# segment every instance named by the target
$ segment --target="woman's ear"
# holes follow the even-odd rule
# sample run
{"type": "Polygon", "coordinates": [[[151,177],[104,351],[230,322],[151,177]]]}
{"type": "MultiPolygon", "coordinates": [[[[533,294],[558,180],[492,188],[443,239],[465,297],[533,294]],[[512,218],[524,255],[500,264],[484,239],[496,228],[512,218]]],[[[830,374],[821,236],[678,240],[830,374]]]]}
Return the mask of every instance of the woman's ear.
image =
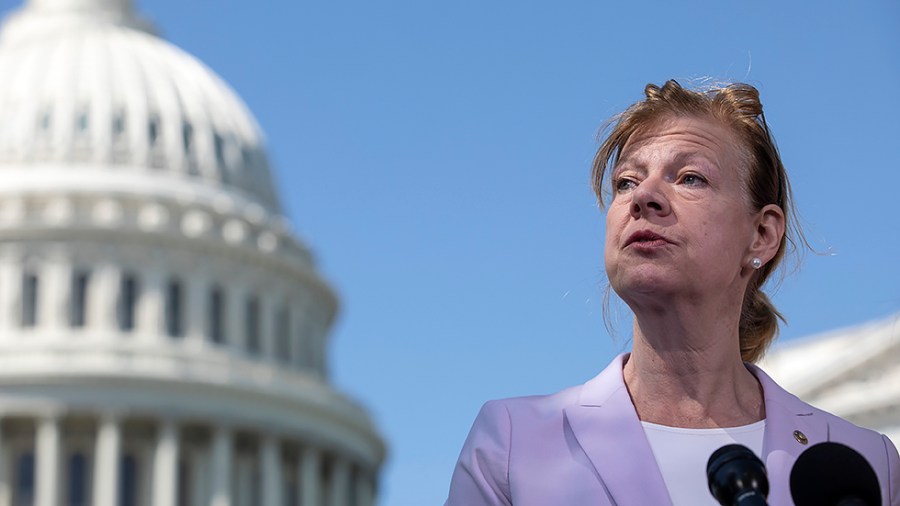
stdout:
{"type": "Polygon", "coordinates": [[[757,214],[755,221],[755,237],[751,245],[749,253],[751,257],[759,258],[765,264],[774,258],[778,251],[785,233],[786,222],[784,212],[779,205],[770,204],[763,207],[757,214]]]}

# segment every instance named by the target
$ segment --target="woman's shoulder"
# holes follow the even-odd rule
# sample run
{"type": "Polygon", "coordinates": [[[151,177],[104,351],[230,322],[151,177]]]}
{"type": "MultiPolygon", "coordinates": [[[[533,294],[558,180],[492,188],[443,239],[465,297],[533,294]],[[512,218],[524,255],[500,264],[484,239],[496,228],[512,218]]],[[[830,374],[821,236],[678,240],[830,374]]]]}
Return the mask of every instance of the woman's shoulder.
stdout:
{"type": "Polygon", "coordinates": [[[616,390],[624,387],[624,381],[622,377],[622,366],[626,353],[614,358],[603,371],[583,383],[568,387],[551,394],[523,396],[504,398],[487,401],[482,408],[482,413],[489,417],[504,416],[510,419],[526,421],[531,420],[543,420],[562,416],[566,408],[586,403],[593,404],[600,402],[616,390]]]}
{"type": "Polygon", "coordinates": [[[503,410],[511,416],[522,417],[539,416],[545,416],[557,413],[561,413],[564,408],[576,404],[580,393],[584,385],[575,385],[551,394],[520,396],[490,400],[485,403],[482,410],[491,412],[503,410]]]}
{"type": "Polygon", "coordinates": [[[488,401],[484,403],[471,428],[460,454],[451,482],[448,505],[470,505],[474,504],[511,505],[510,467],[532,458],[534,453],[526,450],[558,436],[553,428],[560,427],[565,408],[577,402],[580,386],[574,386],[549,395],[537,395],[505,398],[488,401]]]}
{"type": "Polygon", "coordinates": [[[472,434],[490,434],[496,437],[510,434],[514,425],[519,433],[529,432],[539,426],[556,425],[563,416],[565,408],[576,404],[582,385],[577,385],[552,394],[513,397],[490,400],[483,404],[472,426],[472,434]]]}
{"type": "MultiPolygon", "coordinates": [[[[768,418],[778,417],[783,422],[793,421],[798,426],[802,425],[812,430],[809,436],[816,435],[815,439],[810,438],[810,443],[827,442],[841,443],[859,453],[873,466],[883,483],[900,484],[900,456],[891,440],[879,432],[859,426],[848,420],[808,403],[781,387],[759,368],[753,367],[751,369],[760,381],[765,392],[767,414],[768,418]]],[[[900,503],[900,488],[893,484],[886,493],[893,495],[891,504],[900,503]]],[[[786,444],[790,445],[789,437],[786,444]]]]}
{"type": "Polygon", "coordinates": [[[881,442],[882,434],[867,428],[861,427],[842,417],[808,403],[782,387],[759,367],[752,366],[751,370],[763,386],[767,404],[767,411],[771,404],[776,404],[793,413],[797,416],[806,417],[823,421],[827,424],[829,436],[835,435],[877,440],[881,442]]]}

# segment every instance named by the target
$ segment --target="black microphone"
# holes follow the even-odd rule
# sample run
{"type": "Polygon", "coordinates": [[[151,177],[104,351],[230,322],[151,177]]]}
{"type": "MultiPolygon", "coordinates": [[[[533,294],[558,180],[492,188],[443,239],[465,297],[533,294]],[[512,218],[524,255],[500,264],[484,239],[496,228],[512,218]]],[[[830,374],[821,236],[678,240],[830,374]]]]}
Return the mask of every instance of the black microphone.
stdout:
{"type": "Polygon", "coordinates": [[[881,506],[881,494],[877,476],[873,468],[860,453],[842,444],[833,442],[824,442],[812,446],[800,455],[791,471],[790,480],[791,495],[796,506],[881,506]]]}
{"type": "Polygon", "coordinates": [[[708,461],[707,470],[709,489],[715,499],[723,506],[767,506],[766,498],[769,491],[769,485],[764,464],[749,448],[736,444],[730,444],[720,448],[713,453],[708,461]]]}

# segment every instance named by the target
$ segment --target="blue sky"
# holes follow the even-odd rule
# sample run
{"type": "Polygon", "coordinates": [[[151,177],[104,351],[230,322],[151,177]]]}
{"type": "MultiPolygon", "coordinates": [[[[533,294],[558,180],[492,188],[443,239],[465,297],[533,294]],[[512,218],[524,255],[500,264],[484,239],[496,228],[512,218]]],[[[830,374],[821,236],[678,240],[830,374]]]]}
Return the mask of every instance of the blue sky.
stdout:
{"type": "MultiPolygon", "coordinates": [[[[807,254],[800,270],[788,276],[773,298],[791,322],[781,333],[784,341],[900,312],[900,9],[898,2],[784,2],[675,2],[393,1],[325,1],[145,0],[137,4],[171,41],[203,60],[234,87],[256,115],[267,136],[286,212],[318,257],[320,269],[338,291],[344,304],[331,344],[332,378],[339,387],[368,406],[391,446],[379,492],[382,506],[417,506],[442,503],[456,456],[479,406],[489,398],[551,392],[593,377],[615,354],[628,348],[628,321],[611,337],[602,323],[604,219],[589,188],[589,167],[602,121],[639,98],[645,83],[710,78],[747,81],[758,87],[791,177],[804,226],[814,246],[831,255],[807,254]]],[[[19,2],[0,0],[4,12],[19,2]]]]}

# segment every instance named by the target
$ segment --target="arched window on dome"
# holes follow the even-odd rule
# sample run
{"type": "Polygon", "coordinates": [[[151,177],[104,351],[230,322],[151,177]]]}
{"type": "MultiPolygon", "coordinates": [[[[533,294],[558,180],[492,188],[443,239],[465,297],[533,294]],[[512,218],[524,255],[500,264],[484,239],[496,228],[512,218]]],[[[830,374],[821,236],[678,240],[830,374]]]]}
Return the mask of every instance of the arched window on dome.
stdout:
{"type": "Polygon", "coordinates": [[[195,150],[195,132],[193,126],[190,122],[185,121],[182,125],[182,141],[185,161],[188,173],[194,175],[198,175],[195,150]]]}
{"type": "Polygon", "coordinates": [[[229,181],[225,153],[225,141],[221,134],[217,132],[213,132],[213,144],[216,166],[219,170],[220,177],[223,183],[227,183],[229,181]]]}
{"type": "Polygon", "coordinates": [[[260,346],[261,342],[260,335],[260,302],[258,296],[252,295],[246,300],[245,315],[245,335],[246,351],[252,355],[258,355],[260,351],[260,346]]]}
{"type": "Polygon", "coordinates": [[[119,110],[114,113],[112,120],[112,136],[114,141],[124,136],[125,132],[126,124],[125,119],[125,115],[124,111],[119,110]]]}
{"type": "Polygon", "coordinates": [[[182,135],[183,147],[186,152],[190,152],[193,146],[193,128],[190,122],[184,122],[182,126],[182,135]]]}
{"type": "Polygon", "coordinates": [[[136,275],[132,273],[123,273],[120,281],[119,294],[117,306],[117,316],[119,329],[123,331],[130,331],[134,329],[136,322],[136,315],[140,292],[140,288],[139,281],[136,275]]]}
{"type": "Polygon", "coordinates": [[[151,147],[156,147],[159,139],[160,133],[160,122],[159,117],[155,115],[150,115],[148,122],[148,142],[151,147]]]}
{"type": "Polygon", "coordinates": [[[44,133],[49,133],[52,128],[52,113],[49,108],[41,113],[39,118],[38,125],[38,131],[44,133]]]}
{"type": "Polygon", "coordinates": [[[183,285],[178,279],[170,279],[166,288],[165,311],[165,327],[168,336],[178,338],[183,336],[184,330],[184,290],[183,285]]]}
{"type": "Polygon", "coordinates": [[[86,309],[88,297],[88,291],[90,276],[90,272],[83,270],[75,270],[72,274],[70,289],[69,304],[69,323],[71,327],[84,327],[86,320],[86,309]]]}
{"type": "Polygon", "coordinates": [[[89,506],[89,491],[90,483],[89,476],[90,472],[88,458],[81,452],[76,452],[69,455],[68,470],[68,480],[67,501],[64,503],[70,506],[89,506]]]}
{"type": "Polygon", "coordinates": [[[85,161],[90,158],[89,112],[87,106],[83,106],[76,112],[75,117],[73,144],[71,156],[74,160],[85,161]]]}
{"type": "Polygon", "coordinates": [[[291,361],[290,338],[290,315],[288,306],[285,304],[279,308],[276,315],[275,328],[275,360],[289,365],[291,361]]]}
{"type": "Polygon", "coordinates": [[[208,306],[208,323],[207,328],[209,341],[216,344],[221,344],[225,342],[224,327],[225,299],[225,295],[223,289],[217,285],[212,287],[209,293],[208,306]]]}
{"type": "Polygon", "coordinates": [[[40,112],[37,119],[36,130],[34,137],[35,148],[33,154],[36,161],[45,161],[51,159],[53,148],[52,136],[53,122],[52,108],[48,107],[40,112]]]}
{"type": "Polygon", "coordinates": [[[37,273],[31,270],[27,270],[23,272],[21,289],[21,317],[20,322],[22,327],[33,327],[37,325],[38,319],[38,301],[39,279],[37,273]]]}
{"type": "Polygon", "coordinates": [[[126,132],[127,126],[125,112],[122,110],[118,110],[113,114],[111,127],[112,147],[112,158],[114,163],[123,163],[128,161],[128,156],[130,152],[126,132]]]}
{"type": "Polygon", "coordinates": [[[254,170],[256,163],[255,150],[248,146],[242,146],[240,151],[241,155],[241,166],[239,172],[240,177],[243,184],[252,185],[254,184],[253,178],[254,170]]]}
{"type": "Polygon", "coordinates": [[[83,108],[77,113],[76,120],[75,128],[77,135],[82,136],[86,136],[89,129],[89,113],[87,109],[83,108]]]}
{"type": "Polygon", "coordinates": [[[163,168],[165,165],[165,155],[163,147],[163,142],[161,142],[162,130],[161,122],[159,116],[154,114],[149,117],[147,128],[148,142],[150,150],[149,166],[155,168],[163,168]]]}

